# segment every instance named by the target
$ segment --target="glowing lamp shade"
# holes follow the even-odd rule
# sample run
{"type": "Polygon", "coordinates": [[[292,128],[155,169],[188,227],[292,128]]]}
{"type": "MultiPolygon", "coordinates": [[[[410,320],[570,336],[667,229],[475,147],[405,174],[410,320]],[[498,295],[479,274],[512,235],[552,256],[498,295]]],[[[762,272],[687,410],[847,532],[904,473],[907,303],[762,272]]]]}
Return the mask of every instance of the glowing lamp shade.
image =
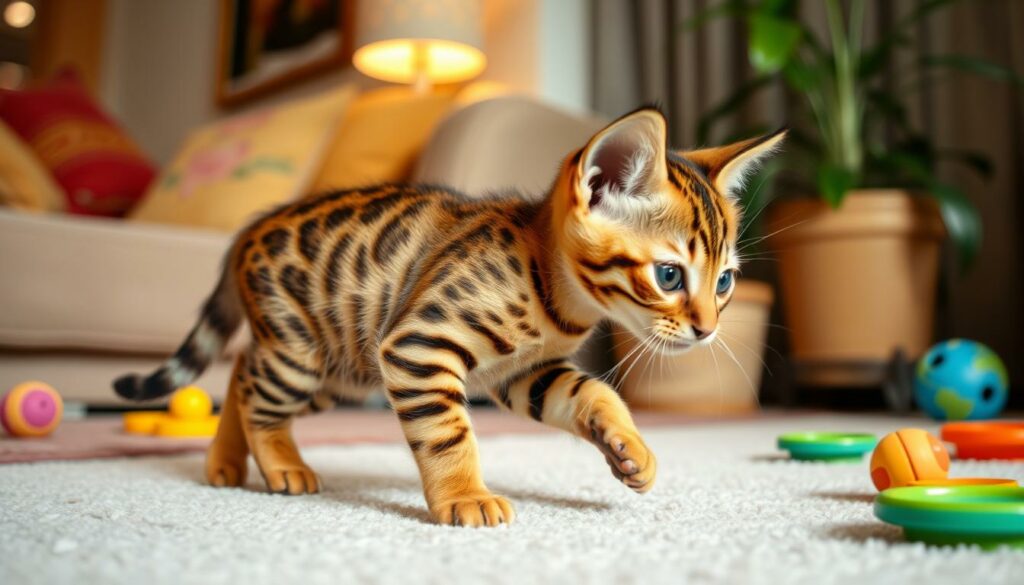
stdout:
{"type": "Polygon", "coordinates": [[[452,83],[470,79],[480,74],[486,66],[486,58],[481,48],[481,9],[479,0],[385,0],[370,2],[358,2],[357,49],[353,57],[354,66],[365,75],[390,82],[415,84],[419,89],[426,89],[431,83],[452,83]]]}

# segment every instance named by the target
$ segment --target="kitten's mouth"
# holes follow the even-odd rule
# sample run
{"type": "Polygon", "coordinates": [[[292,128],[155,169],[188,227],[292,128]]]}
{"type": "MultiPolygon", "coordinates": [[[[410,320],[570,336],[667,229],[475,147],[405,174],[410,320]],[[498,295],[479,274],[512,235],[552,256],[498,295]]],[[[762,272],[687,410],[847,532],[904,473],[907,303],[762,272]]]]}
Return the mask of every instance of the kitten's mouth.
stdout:
{"type": "Polygon", "coordinates": [[[665,353],[681,353],[687,351],[697,344],[694,342],[682,340],[670,340],[662,345],[662,351],[665,353]]]}

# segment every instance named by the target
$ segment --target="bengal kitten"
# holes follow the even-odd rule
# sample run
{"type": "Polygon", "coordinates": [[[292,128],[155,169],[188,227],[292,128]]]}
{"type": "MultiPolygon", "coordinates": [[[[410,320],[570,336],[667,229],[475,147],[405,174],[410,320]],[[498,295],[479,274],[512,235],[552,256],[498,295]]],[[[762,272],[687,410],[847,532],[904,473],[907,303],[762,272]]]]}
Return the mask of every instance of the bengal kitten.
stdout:
{"type": "Polygon", "coordinates": [[[418,465],[429,510],[439,523],[472,526],[510,524],[515,514],[508,500],[489,491],[481,477],[477,447],[467,410],[468,390],[486,390],[503,408],[565,430],[593,443],[604,454],[614,476],[639,494],[654,485],[656,462],[619,395],[607,384],[578,370],[569,358],[599,322],[609,318],[671,353],[712,342],[720,313],[732,296],[738,263],[736,245],[739,211],[733,194],[755,162],[778,146],[784,132],[720,147],[675,154],[666,150],[666,121],[658,110],[647,108],[618,119],[566,159],[548,196],[538,203],[512,197],[474,201],[440,187],[389,185],[330,193],[282,206],[240,232],[229,253],[219,283],[203,308],[201,319],[174,356],[148,377],[126,375],[113,383],[118,395],[135,401],[163,397],[199,376],[246,319],[254,340],[237,359],[217,434],[208,452],[205,475],[214,486],[241,486],[246,479],[247,456],[251,451],[270,491],[290,494],[317,493],[320,479],[301,459],[290,430],[294,415],[326,409],[340,398],[362,398],[383,384],[418,465]]]}

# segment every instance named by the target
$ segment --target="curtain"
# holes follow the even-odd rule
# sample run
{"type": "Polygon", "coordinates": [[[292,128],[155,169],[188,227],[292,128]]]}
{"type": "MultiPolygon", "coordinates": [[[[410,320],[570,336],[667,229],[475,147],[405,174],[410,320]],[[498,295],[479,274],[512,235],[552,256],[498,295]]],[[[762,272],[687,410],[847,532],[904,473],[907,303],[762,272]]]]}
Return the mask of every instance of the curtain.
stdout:
{"type": "MultiPolygon", "coordinates": [[[[933,79],[909,100],[911,122],[931,135],[938,145],[981,151],[994,163],[995,175],[987,181],[949,164],[940,173],[964,188],[981,213],[985,234],[979,258],[966,274],[960,274],[949,253],[940,290],[936,337],[965,337],[984,342],[1001,355],[1019,389],[1024,376],[1024,207],[1019,198],[1024,189],[1024,93],[1018,87],[961,74],[933,79]]],[[[612,118],[645,103],[658,103],[669,117],[671,142],[678,147],[695,146],[698,117],[754,76],[747,59],[744,24],[734,19],[718,19],[695,31],[683,31],[683,21],[720,0],[595,0],[593,12],[592,108],[612,118]]],[[[886,83],[898,84],[902,69],[922,54],[962,53],[985,58],[1024,74],[1024,3],[1019,0],[981,0],[958,2],[933,14],[912,33],[913,44],[887,72],[886,83]]],[[[775,128],[787,122],[787,95],[780,86],[763,91],[736,116],[716,126],[711,142],[722,140],[739,129],[756,127],[775,128]]],[[[866,47],[923,0],[871,0],[868,5],[864,36],[866,47]]],[[[828,39],[823,2],[812,0],[801,3],[801,16],[821,39],[828,39]]],[[[773,282],[776,263],[768,260],[745,267],[745,273],[773,282]]],[[[777,377],[766,377],[766,400],[777,399],[788,385],[777,377]]],[[[784,352],[785,336],[783,329],[774,328],[769,343],[784,352]]],[[[1012,405],[1024,406],[1024,396],[1011,394],[1012,405]]]]}

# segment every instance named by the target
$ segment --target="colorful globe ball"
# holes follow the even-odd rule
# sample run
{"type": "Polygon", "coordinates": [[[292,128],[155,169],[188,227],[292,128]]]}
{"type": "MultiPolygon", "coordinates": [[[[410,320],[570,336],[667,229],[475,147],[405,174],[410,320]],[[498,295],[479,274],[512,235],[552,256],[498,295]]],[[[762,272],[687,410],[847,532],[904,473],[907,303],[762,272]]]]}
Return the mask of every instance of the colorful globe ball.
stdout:
{"type": "Polygon", "coordinates": [[[8,434],[18,437],[43,437],[53,432],[60,423],[63,411],[63,402],[58,392],[47,384],[36,381],[20,383],[4,396],[0,405],[0,424],[8,434]]]}
{"type": "Polygon", "coordinates": [[[914,392],[917,404],[932,417],[938,420],[976,420],[993,418],[1004,408],[1008,397],[1008,376],[1005,366],[996,353],[981,343],[962,339],[953,339],[935,345],[918,361],[914,392]]]}

